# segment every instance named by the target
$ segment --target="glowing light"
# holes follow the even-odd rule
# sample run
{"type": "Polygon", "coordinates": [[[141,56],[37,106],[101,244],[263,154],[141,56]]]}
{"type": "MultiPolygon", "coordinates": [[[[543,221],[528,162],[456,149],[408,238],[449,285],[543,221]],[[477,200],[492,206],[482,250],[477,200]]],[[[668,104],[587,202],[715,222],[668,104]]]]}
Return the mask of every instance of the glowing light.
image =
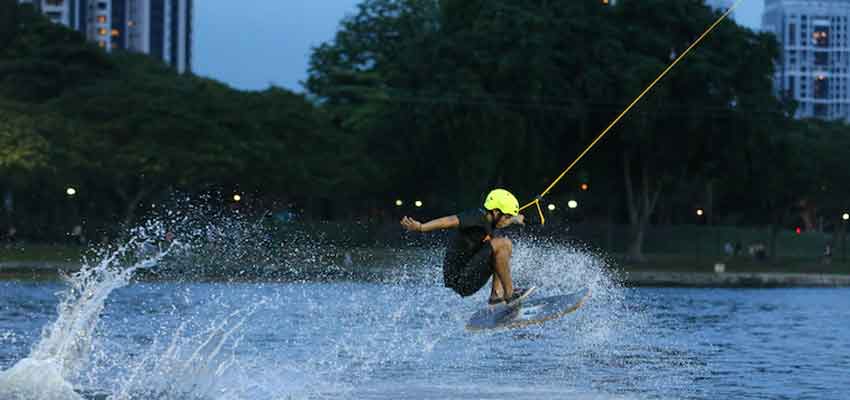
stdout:
{"type": "Polygon", "coordinates": [[[568,206],[570,209],[574,209],[578,207],[578,202],[574,200],[570,200],[569,202],[568,200],[568,206]]]}
{"type": "Polygon", "coordinates": [[[556,205],[554,204],[549,204],[548,207],[547,207],[549,211],[555,211],[556,209],[556,205]]]}
{"type": "Polygon", "coordinates": [[[796,227],[795,229],[795,233],[798,235],[800,235],[802,231],[800,227],[796,227]]]}
{"type": "Polygon", "coordinates": [[[704,214],[704,210],[702,209],[697,209],[696,211],[696,215],[699,216],[703,216],[704,214]]]}
{"type": "Polygon", "coordinates": [[[845,213],[842,215],[842,219],[845,221],[846,221],[850,220],[850,213],[845,213]]]}
{"type": "Polygon", "coordinates": [[[76,195],[77,192],[75,188],[71,187],[69,187],[66,189],[66,193],[68,196],[72,196],[76,195]]]}
{"type": "Polygon", "coordinates": [[[404,205],[404,203],[401,199],[395,201],[395,205],[398,207],[400,207],[404,205]]]}
{"type": "Polygon", "coordinates": [[[580,185],[580,189],[583,191],[587,191],[589,189],[589,185],[585,183],[583,183],[580,185]]]}
{"type": "Polygon", "coordinates": [[[413,204],[418,208],[421,208],[423,206],[423,202],[418,200],[413,204]]]}
{"type": "Polygon", "coordinates": [[[234,194],[233,196],[233,200],[236,202],[240,202],[242,200],[242,196],[238,194],[234,194]]]}

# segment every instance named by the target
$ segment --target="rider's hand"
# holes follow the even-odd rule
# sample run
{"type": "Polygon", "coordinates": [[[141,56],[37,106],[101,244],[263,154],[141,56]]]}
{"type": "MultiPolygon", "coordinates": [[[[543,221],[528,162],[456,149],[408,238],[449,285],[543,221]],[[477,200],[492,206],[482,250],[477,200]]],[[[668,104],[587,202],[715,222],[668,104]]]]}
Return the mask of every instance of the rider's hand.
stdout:
{"type": "Polygon", "coordinates": [[[404,216],[400,222],[403,228],[409,231],[421,232],[422,223],[411,218],[404,216]]]}
{"type": "Polygon", "coordinates": [[[512,218],[514,224],[525,225],[524,220],[524,215],[520,214],[517,215],[512,218]]]}

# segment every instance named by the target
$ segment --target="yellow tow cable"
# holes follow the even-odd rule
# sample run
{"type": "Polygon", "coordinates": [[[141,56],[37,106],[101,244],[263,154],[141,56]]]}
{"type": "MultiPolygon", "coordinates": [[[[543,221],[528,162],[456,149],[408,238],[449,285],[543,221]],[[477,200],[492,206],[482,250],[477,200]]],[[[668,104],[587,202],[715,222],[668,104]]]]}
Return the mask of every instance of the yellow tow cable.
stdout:
{"type": "Polygon", "coordinates": [[[738,0],[722,15],[693,43],[680,55],[646,88],[613,120],[567,168],[539,195],[532,201],[520,208],[521,211],[535,204],[541,220],[541,225],[545,223],[545,218],[539,201],[550,192],[571,169],[590,151],[592,147],[604,137],[641,99],[674,67],[718,25],[739,6],[743,0],[738,0]]]}

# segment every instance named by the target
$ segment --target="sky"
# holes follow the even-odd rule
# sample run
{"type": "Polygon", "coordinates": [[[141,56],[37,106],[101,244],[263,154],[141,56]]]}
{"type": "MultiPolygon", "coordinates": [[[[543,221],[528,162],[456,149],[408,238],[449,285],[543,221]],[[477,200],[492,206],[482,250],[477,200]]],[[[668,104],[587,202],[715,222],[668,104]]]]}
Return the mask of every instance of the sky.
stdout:
{"type": "MultiPolygon", "coordinates": [[[[204,0],[194,2],[195,18],[193,60],[193,69],[196,74],[222,81],[238,89],[249,90],[263,90],[274,84],[298,92],[305,91],[300,83],[306,79],[309,56],[312,48],[326,41],[332,40],[342,18],[355,12],[359,0],[256,0],[244,1],[222,0],[204,0]]],[[[735,13],[737,22],[752,29],[759,29],[764,0],[744,0],[735,13]]]]}

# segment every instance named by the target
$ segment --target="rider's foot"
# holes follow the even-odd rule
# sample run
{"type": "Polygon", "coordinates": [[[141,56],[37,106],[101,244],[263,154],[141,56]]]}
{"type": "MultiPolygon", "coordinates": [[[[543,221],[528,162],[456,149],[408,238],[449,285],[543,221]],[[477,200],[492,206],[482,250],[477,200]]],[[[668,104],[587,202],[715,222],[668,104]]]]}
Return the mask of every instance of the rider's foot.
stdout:
{"type": "Polygon", "coordinates": [[[531,287],[526,289],[516,288],[515,287],[514,292],[511,297],[504,300],[508,306],[512,306],[518,304],[529,296],[535,291],[536,287],[531,287]]]}
{"type": "Polygon", "coordinates": [[[503,298],[499,297],[490,297],[488,301],[488,305],[493,306],[500,304],[502,304],[505,302],[503,298]]]}

